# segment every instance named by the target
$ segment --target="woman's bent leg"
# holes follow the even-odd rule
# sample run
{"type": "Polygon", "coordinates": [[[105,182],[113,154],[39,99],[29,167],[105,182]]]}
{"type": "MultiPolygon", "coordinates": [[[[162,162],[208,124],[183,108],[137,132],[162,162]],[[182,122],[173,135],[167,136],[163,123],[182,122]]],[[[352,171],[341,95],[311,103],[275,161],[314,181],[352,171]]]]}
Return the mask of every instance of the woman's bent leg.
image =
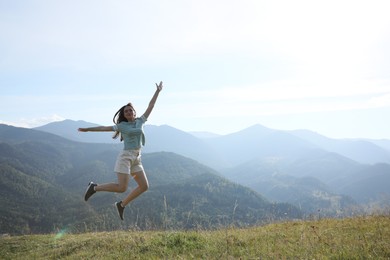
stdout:
{"type": "Polygon", "coordinates": [[[122,205],[123,207],[130,203],[130,202],[136,198],[148,189],[149,187],[148,181],[146,175],[144,171],[141,171],[137,172],[132,174],[132,175],[135,181],[137,182],[138,186],[134,189],[131,192],[123,201],[122,199],[122,205]]]}
{"type": "Polygon", "coordinates": [[[118,181],[118,183],[111,183],[99,184],[99,185],[95,187],[95,191],[99,191],[114,192],[122,193],[126,191],[128,186],[128,183],[130,179],[130,175],[128,174],[117,173],[118,181]]]}

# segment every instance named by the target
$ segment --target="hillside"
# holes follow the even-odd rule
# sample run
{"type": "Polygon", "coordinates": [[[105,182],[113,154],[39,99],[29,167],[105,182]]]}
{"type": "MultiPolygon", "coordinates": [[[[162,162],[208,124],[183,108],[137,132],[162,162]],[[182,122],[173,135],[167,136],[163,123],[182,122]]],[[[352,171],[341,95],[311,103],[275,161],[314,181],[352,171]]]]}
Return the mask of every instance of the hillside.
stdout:
{"type": "Polygon", "coordinates": [[[358,205],[351,197],[344,195],[342,191],[337,192],[332,190],[326,181],[321,181],[320,170],[323,165],[314,162],[309,166],[303,167],[295,166],[291,163],[285,163],[279,162],[274,158],[271,159],[253,160],[233,168],[223,171],[224,176],[231,180],[248,187],[262,194],[271,200],[276,201],[282,201],[292,204],[301,209],[308,214],[317,214],[320,210],[322,215],[328,216],[347,215],[353,210],[356,215],[357,211],[358,205]],[[313,175],[308,171],[313,168],[313,175]],[[304,170],[303,174],[299,175],[300,170],[304,170]],[[240,176],[236,173],[240,171],[240,176]]]}
{"type": "Polygon", "coordinates": [[[96,124],[80,120],[76,121],[70,120],[63,120],[65,121],[53,122],[33,129],[37,130],[42,131],[58,135],[67,139],[79,142],[96,143],[118,143],[118,140],[112,139],[112,133],[100,133],[92,132],[87,135],[83,135],[78,133],[77,129],[84,127],[93,127],[98,125],[96,124]]]}
{"type": "Polygon", "coordinates": [[[299,221],[278,223],[262,226],[242,229],[234,228],[220,229],[212,231],[199,230],[193,231],[175,231],[171,230],[148,232],[131,231],[127,230],[112,232],[97,232],[78,234],[72,234],[66,228],[49,235],[10,236],[0,238],[0,259],[7,259],[388,259],[390,255],[390,216],[386,216],[357,217],[348,219],[325,219],[314,221],[299,221]]]}
{"type": "MultiPolygon", "coordinates": [[[[195,137],[193,134],[187,133],[166,125],[159,126],[149,125],[145,125],[146,145],[143,150],[145,153],[162,152],[160,151],[173,152],[191,158],[211,167],[218,169],[222,165],[226,163],[224,159],[219,156],[209,145],[199,138],[195,137]]],[[[108,132],[98,132],[80,133],[76,131],[80,127],[87,127],[96,126],[96,124],[80,121],[65,120],[60,122],[54,122],[34,129],[46,132],[60,136],[74,141],[92,143],[110,143],[119,144],[118,139],[112,139],[112,133],[108,132]]]]}
{"type": "Polygon", "coordinates": [[[221,166],[227,164],[227,159],[221,156],[208,144],[204,140],[197,138],[191,134],[187,133],[166,125],[158,126],[148,125],[145,127],[146,143],[143,151],[147,153],[164,151],[176,153],[193,159],[203,164],[218,170],[221,166]]]}
{"type": "MultiPolygon", "coordinates": [[[[384,165],[380,174],[374,174],[378,168],[376,164],[384,164],[389,166],[389,159],[388,140],[334,139],[328,138],[307,130],[283,131],[271,129],[260,125],[256,125],[232,134],[212,137],[208,133],[207,138],[200,138],[168,126],[157,126],[147,125],[145,129],[147,136],[147,144],[143,151],[148,152],[170,151],[180,154],[198,161],[215,169],[220,173],[231,180],[251,188],[270,199],[275,201],[293,203],[309,214],[320,209],[324,212],[332,213],[343,211],[349,207],[356,208],[356,203],[364,207],[375,205],[385,206],[389,204],[387,199],[390,195],[388,190],[390,171],[384,165]],[[364,193],[360,191],[363,187],[364,193]],[[365,180],[360,182],[356,180],[365,180]]],[[[64,122],[64,129],[69,124],[64,122]]],[[[72,129],[72,133],[79,134],[72,129]]]]}
{"type": "MultiPolygon", "coordinates": [[[[238,226],[253,225],[275,219],[301,218],[301,213],[296,207],[281,203],[271,203],[259,194],[219,176],[216,171],[193,160],[176,154],[164,152],[147,154],[143,154],[143,163],[150,182],[150,190],[134,202],[126,210],[124,223],[120,221],[112,204],[124,195],[109,193],[97,193],[86,204],[83,200],[83,194],[88,181],[93,180],[98,183],[109,182],[117,178],[112,170],[116,156],[121,146],[109,144],[94,144],[73,142],[50,134],[31,129],[9,128],[13,135],[9,142],[7,134],[0,136],[0,206],[1,210],[0,221],[0,229],[2,233],[20,234],[39,233],[49,233],[56,229],[65,227],[74,231],[96,230],[100,231],[126,228],[159,229],[166,227],[177,229],[182,228],[212,228],[234,224],[238,226]],[[30,141],[29,136],[37,137],[30,141]]],[[[1,126],[3,132],[8,126],[1,126]]]]}

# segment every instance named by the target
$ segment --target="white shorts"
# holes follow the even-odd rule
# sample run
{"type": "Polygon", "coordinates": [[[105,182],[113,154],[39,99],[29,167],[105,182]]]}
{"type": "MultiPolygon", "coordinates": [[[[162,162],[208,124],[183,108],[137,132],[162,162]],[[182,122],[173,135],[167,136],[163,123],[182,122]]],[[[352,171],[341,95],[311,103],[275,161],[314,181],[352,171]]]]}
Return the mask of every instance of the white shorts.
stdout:
{"type": "Polygon", "coordinates": [[[123,150],[118,154],[114,170],[115,172],[125,174],[130,174],[141,171],[144,171],[141,161],[141,151],[139,150],[123,150]]]}

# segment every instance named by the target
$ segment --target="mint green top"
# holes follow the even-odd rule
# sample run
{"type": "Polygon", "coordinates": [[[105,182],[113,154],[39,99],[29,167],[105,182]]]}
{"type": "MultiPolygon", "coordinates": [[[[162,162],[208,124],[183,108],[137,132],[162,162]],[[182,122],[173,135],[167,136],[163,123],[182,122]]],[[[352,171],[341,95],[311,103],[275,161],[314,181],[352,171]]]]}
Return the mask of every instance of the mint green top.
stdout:
{"type": "Polygon", "coordinates": [[[137,150],[141,148],[141,147],[145,145],[145,137],[144,133],[143,128],[144,125],[147,120],[145,116],[144,115],[138,118],[137,118],[132,122],[128,122],[124,121],[120,123],[113,126],[113,130],[115,131],[119,131],[121,133],[124,143],[124,150],[137,150]]]}

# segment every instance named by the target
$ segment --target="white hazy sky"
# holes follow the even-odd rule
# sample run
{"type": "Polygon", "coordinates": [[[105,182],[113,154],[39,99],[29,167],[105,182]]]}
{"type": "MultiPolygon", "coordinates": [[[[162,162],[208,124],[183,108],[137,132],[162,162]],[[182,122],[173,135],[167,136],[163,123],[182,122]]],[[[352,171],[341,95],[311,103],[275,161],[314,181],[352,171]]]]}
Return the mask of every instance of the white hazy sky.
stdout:
{"type": "Polygon", "coordinates": [[[349,1],[337,0],[318,1],[206,0],[125,0],[106,1],[100,0],[30,0],[0,0],[0,123],[26,127],[33,127],[64,119],[83,120],[103,125],[111,125],[114,112],[128,102],[133,102],[139,115],[145,110],[155,89],[155,82],[164,81],[164,88],[148,123],[158,125],[166,124],[185,131],[206,131],[224,134],[235,132],[255,124],[283,130],[308,129],[333,138],[357,137],[390,139],[390,0],[349,1]]]}

